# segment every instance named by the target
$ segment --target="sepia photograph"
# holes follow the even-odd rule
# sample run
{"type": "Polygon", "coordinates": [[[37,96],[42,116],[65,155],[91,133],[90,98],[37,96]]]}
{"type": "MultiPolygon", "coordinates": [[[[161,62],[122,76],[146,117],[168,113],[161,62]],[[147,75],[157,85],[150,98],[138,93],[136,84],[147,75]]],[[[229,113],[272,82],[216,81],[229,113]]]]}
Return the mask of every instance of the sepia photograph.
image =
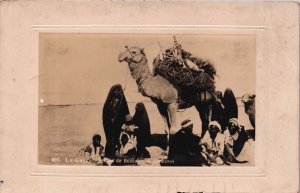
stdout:
{"type": "Polygon", "coordinates": [[[163,166],[167,167],[178,166],[214,167],[255,166],[255,122],[256,36],[240,34],[236,35],[174,34],[133,34],[77,33],[39,33],[39,97],[38,120],[38,164],[43,165],[84,165],[107,166],[163,166]]]}
{"type": "Polygon", "coordinates": [[[263,1],[125,1],[72,0],[64,1],[42,1],[0,0],[0,193],[11,193],[166,193],[299,193],[299,6],[297,2],[263,1]]]}

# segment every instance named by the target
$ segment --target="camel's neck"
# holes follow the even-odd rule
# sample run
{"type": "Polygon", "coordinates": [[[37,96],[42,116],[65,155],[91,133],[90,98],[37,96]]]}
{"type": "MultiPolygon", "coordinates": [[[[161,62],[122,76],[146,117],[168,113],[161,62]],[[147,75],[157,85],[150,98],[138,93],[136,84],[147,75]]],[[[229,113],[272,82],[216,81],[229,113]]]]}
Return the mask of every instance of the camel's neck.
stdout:
{"type": "Polygon", "coordinates": [[[150,72],[147,61],[146,57],[144,57],[139,63],[135,63],[133,62],[129,63],[129,66],[131,73],[132,76],[136,81],[139,86],[145,79],[153,75],[150,72]]]}

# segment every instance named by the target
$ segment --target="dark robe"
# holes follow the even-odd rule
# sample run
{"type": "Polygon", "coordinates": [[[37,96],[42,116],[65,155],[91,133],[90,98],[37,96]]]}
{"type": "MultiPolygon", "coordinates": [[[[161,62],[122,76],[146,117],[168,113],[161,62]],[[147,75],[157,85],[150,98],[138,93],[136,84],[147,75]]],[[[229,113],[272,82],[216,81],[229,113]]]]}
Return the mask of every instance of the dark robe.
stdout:
{"type": "Polygon", "coordinates": [[[233,148],[234,156],[238,157],[237,156],[239,155],[243,148],[245,144],[248,140],[249,138],[250,140],[250,137],[246,131],[245,130],[243,126],[241,130],[242,131],[240,131],[238,139],[234,142],[233,148]]]}
{"type": "Polygon", "coordinates": [[[199,143],[200,141],[200,137],[195,135],[190,131],[188,131],[185,129],[180,129],[174,136],[170,135],[170,142],[168,160],[170,160],[172,164],[170,165],[181,166],[201,166],[204,162],[203,158],[200,153],[200,147],[199,143]]]}
{"type": "Polygon", "coordinates": [[[247,160],[243,160],[241,161],[236,159],[236,158],[241,152],[245,144],[250,138],[249,134],[245,131],[244,127],[242,125],[242,127],[237,140],[235,141],[234,142],[233,146],[231,146],[228,144],[225,145],[224,156],[225,156],[225,160],[232,163],[244,163],[248,162],[247,160]],[[233,155],[229,152],[232,152],[228,149],[231,149],[233,153],[233,155]]]}
{"type": "Polygon", "coordinates": [[[119,138],[122,126],[125,121],[126,117],[126,115],[129,115],[129,111],[126,99],[124,95],[123,90],[121,85],[117,84],[117,85],[112,86],[108,94],[108,95],[104,104],[102,117],[103,121],[103,126],[105,133],[106,137],[105,156],[106,157],[110,158],[114,158],[116,153],[117,147],[121,146],[120,145],[119,138]]]}
{"type": "Polygon", "coordinates": [[[137,157],[148,158],[150,157],[150,155],[148,151],[146,149],[147,146],[150,146],[151,133],[150,130],[150,123],[148,115],[144,104],[142,103],[137,103],[135,109],[135,113],[133,117],[133,124],[137,126],[138,128],[136,133],[137,139],[137,157]]]}
{"type": "Polygon", "coordinates": [[[225,91],[223,96],[222,97],[222,93],[218,91],[217,94],[218,100],[213,104],[212,109],[212,114],[211,121],[217,121],[220,123],[222,130],[223,133],[226,128],[228,123],[231,118],[238,118],[238,108],[235,96],[233,92],[230,88],[227,88],[225,91]]]}
{"type": "Polygon", "coordinates": [[[227,124],[230,119],[233,118],[238,118],[238,108],[235,96],[232,90],[228,88],[227,88],[224,93],[224,95],[222,99],[222,102],[224,106],[224,118],[223,122],[227,124]]]}

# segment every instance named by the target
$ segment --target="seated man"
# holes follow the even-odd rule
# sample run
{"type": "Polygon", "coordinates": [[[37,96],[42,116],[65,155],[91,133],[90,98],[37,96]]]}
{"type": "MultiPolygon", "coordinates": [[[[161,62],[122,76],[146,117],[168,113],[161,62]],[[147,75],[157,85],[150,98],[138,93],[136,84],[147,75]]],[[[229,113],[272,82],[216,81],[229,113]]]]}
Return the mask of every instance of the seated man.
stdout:
{"type": "Polygon", "coordinates": [[[209,124],[209,128],[206,132],[201,140],[200,145],[201,143],[201,153],[203,157],[207,160],[207,163],[214,163],[218,165],[220,165],[224,164],[224,157],[223,152],[224,154],[225,137],[221,132],[221,128],[220,124],[216,121],[211,121],[209,124]]]}
{"type": "Polygon", "coordinates": [[[101,144],[101,136],[99,134],[95,134],[92,139],[92,143],[83,149],[85,157],[85,160],[90,162],[92,163],[101,164],[102,160],[104,147],[101,144]]]}
{"type": "MultiPolygon", "coordinates": [[[[191,120],[187,119],[182,122],[181,125],[182,128],[173,136],[171,137],[170,135],[170,149],[168,157],[168,160],[173,164],[171,165],[182,166],[200,166],[202,165],[204,160],[203,159],[200,154],[200,148],[199,144],[200,138],[199,136],[193,134],[193,124],[191,120]]],[[[168,164],[161,163],[161,165],[166,165],[168,164]]]]}
{"type": "Polygon", "coordinates": [[[237,163],[245,163],[248,161],[239,161],[237,157],[238,157],[244,148],[245,144],[250,138],[246,131],[245,131],[244,127],[239,124],[237,119],[235,118],[231,118],[228,123],[228,125],[225,131],[224,130],[225,142],[225,148],[226,150],[224,154],[225,154],[226,159],[228,162],[237,163]]]}
{"type": "Polygon", "coordinates": [[[174,60],[176,63],[184,68],[188,68],[195,71],[200,72],[204,72],[204,70],[199,68],[196,63],[192,60],[190,58],[191,54],[188,52],[184,50],[183,50],[181,45],[177,43],[174,47],[166,49],[164,52],[161,52],[160,57],[163,61],[165,59],[174,60]]]}

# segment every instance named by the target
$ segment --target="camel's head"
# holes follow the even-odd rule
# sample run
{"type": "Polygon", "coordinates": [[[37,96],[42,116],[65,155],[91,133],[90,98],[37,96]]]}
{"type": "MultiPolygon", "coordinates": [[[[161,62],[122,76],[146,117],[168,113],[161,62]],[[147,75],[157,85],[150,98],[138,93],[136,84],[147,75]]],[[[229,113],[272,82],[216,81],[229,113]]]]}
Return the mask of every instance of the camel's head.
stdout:
{"type": "Polygon", "coordinates": [[[135,47],[130,47],[125,46],[126,50],[124,52],[120,53],[118,58],[119,62],[123,62],[124,61],[128,63],[138,63],[142,61],[145,57],[144,50],[143,48],[135,47]]]}
{"type": "Polygon", "coordinates": [[[255,94],[250,95],[252,94],[244,94],[242,97],[242,102],[245,104],[253,104],[253,103],[255,99],[255,94]]]}

